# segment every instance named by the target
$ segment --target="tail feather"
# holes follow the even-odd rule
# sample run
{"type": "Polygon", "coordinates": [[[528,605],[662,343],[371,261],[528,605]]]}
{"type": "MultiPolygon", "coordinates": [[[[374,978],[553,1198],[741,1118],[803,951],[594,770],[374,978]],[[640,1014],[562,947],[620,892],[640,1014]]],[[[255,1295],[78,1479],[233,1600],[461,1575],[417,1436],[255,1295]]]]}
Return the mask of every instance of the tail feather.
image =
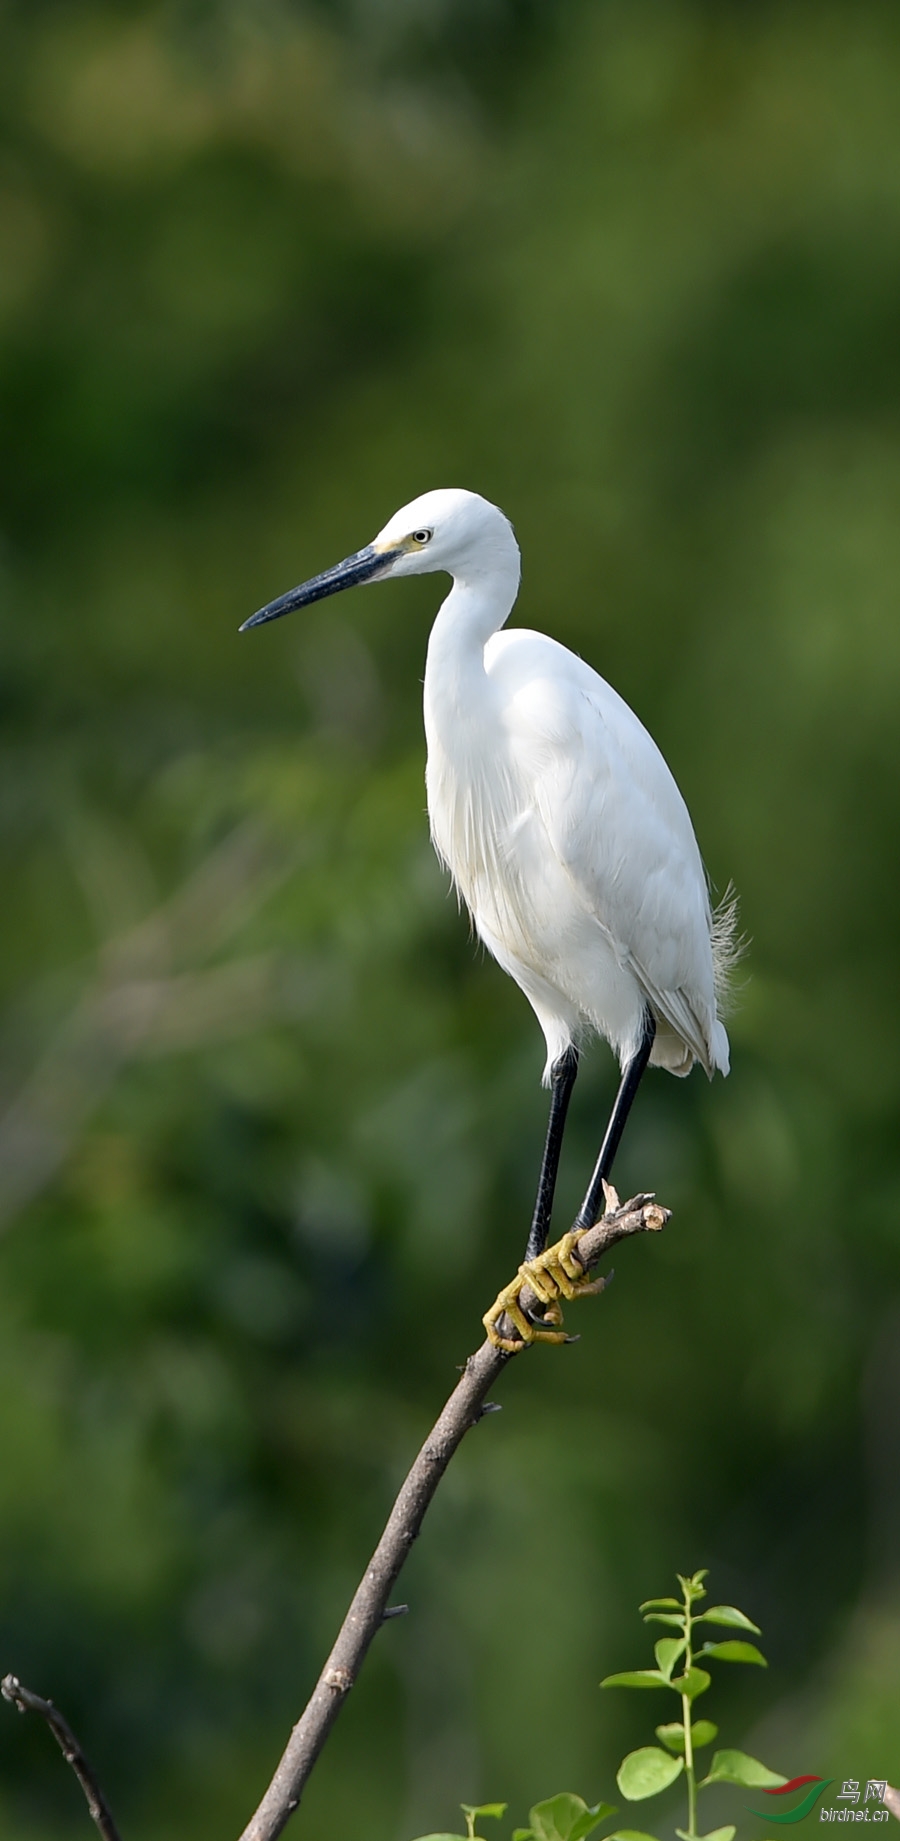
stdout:
{"type": "Polygon", "coordinates": [[[732,1012],[735,1002],[734,971],[748,949],[748,938],[738,933],[739,903],[733,884],[729,883],[721,899],[713,911],[711,929],[715,998],[719,1016],[727,1016],[732,1012]]]}

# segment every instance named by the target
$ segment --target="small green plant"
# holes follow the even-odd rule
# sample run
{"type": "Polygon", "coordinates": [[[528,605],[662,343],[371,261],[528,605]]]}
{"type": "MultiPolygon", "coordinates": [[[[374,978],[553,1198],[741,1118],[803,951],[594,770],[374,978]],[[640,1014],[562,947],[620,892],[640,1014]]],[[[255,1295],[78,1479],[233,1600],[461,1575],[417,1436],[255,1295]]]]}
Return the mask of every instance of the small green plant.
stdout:
{"type": "MultiPolygon", "coordinates": [[[[697,1780],[696,1754],[716,1739],[719,1729],[710,1719],[694,1719],[694,1704],[711,1686],[711,1676],[701,1662],[716,1661],[768,1666],[757,1646],[742,1637],[697,1644],[697,1625],[709,1624],[758,1635],[759,1629],[744,1613],[731,1605],[715,1605],[703,1611],[695,1609],[706,1596],[704,1569],[689,1577],[677,1575],[682,1591],[682,1601],[669,1597],[648,1600],[639,1607],[645,1622],[667,1625],[674,1634],[659,1638],[654,1647],[656,1667],[613,1674],[603,1679],[602,1688],[668,1689],[680,1699],[681,1719],[655,1727],[660,1746],[645,1746],[625,1756],[616,1776],[621,1794],[630,1801],[641,1801],[663,1792],[683,1774],[686,1780],[688,1804],[687,1827],[675,1830],[681,1841],[733,1841],[736,1825],[726,1825],[700,1838],[697,1827],[697,1793],[715,1783],[768,1788],[779,1786],[787,1780],[744,1752],[729,1749],[715,1752],[706,1775],[697,1780]]],[[[620,1829],[606,1841],[656,1841],[640,1831],[620,1829]]]]}
{"type": "Polygon", "coordinates": [[[445,1833],[435,1834],[420,1838],[420,1841],[478,1841],[475,1825],[478,1820],[485,1817],[500,1818],[505,1812],[508,1804],[501,1802],[496,1802],[477,1806],[461,1805],[466,1824],[466,1835],[462,1837],[445,1833]]]}
{"type": "MultiPolygon", "coordinates": [[[[530,1812],[530,1827],[515,1830],[511,1841],[582,1841],[615,1810],[611,1805],[601,1803],[590,1809],[577,1795],[564,1792],[534,1806],[530,1812]]],[[[479,1806],[461,1805],[467,1826],[466,1836],[439,1834],[421,1837],[419,1841],[482,1841],[476,1834],[475,1822],[484,1817],[502,1817],[507,1807],[506,1803],[492,1803],[479,1806]]]]}
{"type": "MultiPolygon", "coordinates": [[[[695,1609],[706,1596],[705,1568],[688,1578],[678,1575],[683,1600],[670,1597],[648,1600],[639,1607],[646,1623],[662,1623],[674,1632],[655,1641],[655,1666],[610,1675],[600,1684],[602,1688],[667,1689],[678,1696],[682,1718],[655,1727],[658,1746],[644,1746],[624,1757],[617,1774],[618,1789],[629,1802],[643,1801],[665,1790],[684,1774],[688,1800],[687,1827],[675,1830],[680,1841],[733,1841],[737,1829],[732,1823],[699,1836],[697,1825],[697,1793],[713,1784],[729,1783],[752,1788],[776,1788],[787,1780],[741,1750],[716,1751],[706,1775],[697,1781],[696,1755],[718,1737],[718,1728],[710,1719],[694,1719],[694,1703],[711,1687],[711,1676],[700,1660],[768,1666],[760,1650],[743,1636],[697,1643],[696,1628],[703,1623],[759,1636],[759,1629],[742,1611],[730,1605],[715,1605],[704,1611],[695,1609]]],[[[601,1803],[591,1807],[575,1794],[563,1792],[531,1808],[528,1827],[514,1830],[511,1841],[582,1841],[617,1811],[612,1805],[601,1803]]],[[[420,1837],[418,1841],[480,1841],[475,1824],[483,1817],[500,1818],[507,1811],[505,1802],[476,1806],[461,1805],[467,1826],[465,1836],[438,1834],[420,1837]]],[[[636,1829],[618,1828],[606,1836],[603,1841],[656,1841],[655,1837],[636,1829]]]]}

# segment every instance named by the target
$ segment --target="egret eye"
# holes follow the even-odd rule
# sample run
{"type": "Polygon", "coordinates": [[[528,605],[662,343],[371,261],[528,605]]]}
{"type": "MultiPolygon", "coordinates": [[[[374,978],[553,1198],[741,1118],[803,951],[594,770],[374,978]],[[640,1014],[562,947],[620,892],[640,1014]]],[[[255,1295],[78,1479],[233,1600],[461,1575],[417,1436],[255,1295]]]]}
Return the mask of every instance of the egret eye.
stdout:
{"type": "Polygon", "coordinates": [[[423,546],[427,544],[431,539],[434,532],[430,529],[421,529],[413,532],[413,539],[418,545],[423,546]]]}

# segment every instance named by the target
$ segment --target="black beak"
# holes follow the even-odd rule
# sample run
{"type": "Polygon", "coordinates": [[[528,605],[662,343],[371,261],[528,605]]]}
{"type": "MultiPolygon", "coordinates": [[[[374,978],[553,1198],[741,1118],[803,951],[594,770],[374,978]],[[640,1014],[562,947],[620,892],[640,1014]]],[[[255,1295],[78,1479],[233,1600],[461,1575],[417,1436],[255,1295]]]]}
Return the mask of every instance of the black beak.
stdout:
{"type": "Polygon", "coordinates": [[[388,571],[400,553],[399,549],[379,551],[368,545],[331,568],[280,596],[249,617],[240,627],[241,632],[260,625],[347,588],[374,580],[388,571]]]}

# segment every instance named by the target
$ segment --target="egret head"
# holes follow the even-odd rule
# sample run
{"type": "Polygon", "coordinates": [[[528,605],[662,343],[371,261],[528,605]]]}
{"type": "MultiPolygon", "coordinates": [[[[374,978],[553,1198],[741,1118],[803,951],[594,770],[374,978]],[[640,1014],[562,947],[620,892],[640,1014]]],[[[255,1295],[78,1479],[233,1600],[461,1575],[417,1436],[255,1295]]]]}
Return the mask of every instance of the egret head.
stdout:
{"type": "Polygon", "coordinates": [[[469,581],[501,571],[514,574],[518,582],[519,554],[513,530],[503,512],[477,494],[461,489],[440,489],[425,493],[397,512],[368,546],[272,601],[242,624],[241,632],[350,587],[394,576],[446,571],[459,580],[469,581]]]}

